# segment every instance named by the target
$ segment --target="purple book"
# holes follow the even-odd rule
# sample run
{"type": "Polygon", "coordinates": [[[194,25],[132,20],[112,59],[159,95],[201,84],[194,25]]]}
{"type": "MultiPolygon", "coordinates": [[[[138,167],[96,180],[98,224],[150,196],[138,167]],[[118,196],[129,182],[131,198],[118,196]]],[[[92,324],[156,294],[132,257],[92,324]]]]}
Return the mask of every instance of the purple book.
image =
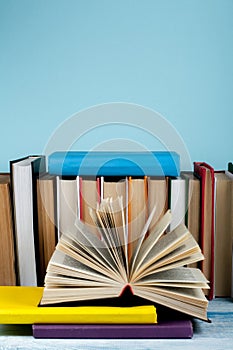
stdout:
{"type": "Polygon", "coordinates": [[[33,330],[33,336],[36,338],[59,338],[100,339],[122,339],[165,338],[163,339],[172,338],[192,338],[193,334],[193,329],[191,320],[174,320],[172,321],[163,321],[158,324],[111,324],[35,324],[32,326],[33,330]]]}

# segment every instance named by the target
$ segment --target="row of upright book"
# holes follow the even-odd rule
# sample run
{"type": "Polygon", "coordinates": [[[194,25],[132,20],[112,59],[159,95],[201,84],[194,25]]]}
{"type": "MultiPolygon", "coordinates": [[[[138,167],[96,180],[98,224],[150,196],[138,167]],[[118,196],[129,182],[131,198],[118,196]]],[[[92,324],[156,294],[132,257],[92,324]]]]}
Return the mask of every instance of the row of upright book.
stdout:
{"type": "MultiPolygon", "coordinates": [[[[55,152],[48,157],[47,164],[44,156],[30,156],[10,162],[10,174],[0,174],[0,204],[1,208],[0,231],[2,241],[0,258],[1,262],[0,285],[42,286],[48,264],[55,250],[56,245],[62,234],[74,234],[77,219],[85,223],[89,230],[98,237],[98,230],[93,221],[92,212],[107,198],[111,198],[113,209],[118,197],[121,197],[126,223],[126,233],[129,244],[128,256],[132,256],[139,238],[134,232],[141,233],[153,211],[153,217],[148,224],[146,235],[150,235],[169,208],[173,216],[167,229],[172,232],[183,222],[200,246],[205,259],[200,263],[196,261],[187,265],[194,267],[200,267],[210,284],[210,289],[205,291],[210,300],[215,296],[230,296],[232,279],[233,195],[233,165],[229,162],[227,170],[217,171],[205,162],[194,162],[193,171],[180,171],[179,156],[174,152],[131,153],[127,152],[55,152]]],[[[116,220],[120,210],[116,211],[116,220]]]]}

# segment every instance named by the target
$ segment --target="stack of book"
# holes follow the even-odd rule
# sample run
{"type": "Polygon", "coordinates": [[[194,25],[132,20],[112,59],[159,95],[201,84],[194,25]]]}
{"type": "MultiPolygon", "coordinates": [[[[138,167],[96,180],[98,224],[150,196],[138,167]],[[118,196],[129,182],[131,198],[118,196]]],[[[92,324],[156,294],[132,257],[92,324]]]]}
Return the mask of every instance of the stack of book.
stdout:
{"type": "Polygon", "coordinates": [[[23,318],[19,311],[26,308],[31,316],[18,323],[32,323],[34,337],[102,337],[125,338],[192,337],[191,316],[206,320],[208,302],[205,295],[211,300],[215,296],[229,296],[231,292],[231,278],[225,278],[226,274],[232,276],[232,258],[231,245],[233,232],[232,211],[232,163],[226,171],[217,172],[207,163],[195,162],[193,172],[180,171],[179,156],[174,152],[131,153],[127,152],[56,152],[49,156],[47,173],[44,156],[31,156],[11,162],[11,183],[8,174],[7,196],[4,191],[4,201],[8,200],[8,231],[4,261],[10,261],[3,285],[18,285],[22,287],[1,287],[2,299],[0,323],[12,323],[23,318]],[[98,322],[92,314],[80,323],[80,303],[84,303],[91,313],[99,312],[101,316],[98,322]],[[71,309],[77,313],[73,319],[60,316],[54,318],[53,314],[57,309],[65,313],[71,309]],[[171,313],[163,319],[164,310],[158,305],[181,312],[173,318],[171,313]],[[125,319],[114,318],[112,312],[123,312],[125,319]],[[19,305],[9,306],[14,300],[13,295],[19,295],[19,305]],[[17,310],[9,319],[8,308],[17,310]],[[111,300],[119,306],[114,307],[105,302],[111,300]],[[79,303],[75,306],[66,306],[67,302],[79,303]],[[139,311],[151,317],[139,316],[139,311]],[[21,294],[28,294],[24,302],[21,294]],[[157,319],[154,304],[159,311],[157,319]],[[111,317],[105,317],[105,311],[110,313],[111,317]],[[35,287],[43,285],[45,277],[45,288],[35,287]],[[174,330],[168,334],[168,327],[174,330]],[[34,310],[29,311],[29,303],[34,310]],[[141,321],[136,326],[136,318],[141,321]],[[6,288],[11,288],[12,294],[6,288]]]}
{"type": "Polygon", "coordinates": [[[180,315],[170,314],[167,318],[165,311],[158,322],[156,308],[152,305],[145,305],[124,307],[106,306],[64,306],[42,307],[38,306],[43,294],[43,287],[0,287],[0,323],[5,324],[31,324],[34,338],[112,338],[114,339],[121,338],[191,338],[193,335],[192,319],[185,318],[180,315]]]}

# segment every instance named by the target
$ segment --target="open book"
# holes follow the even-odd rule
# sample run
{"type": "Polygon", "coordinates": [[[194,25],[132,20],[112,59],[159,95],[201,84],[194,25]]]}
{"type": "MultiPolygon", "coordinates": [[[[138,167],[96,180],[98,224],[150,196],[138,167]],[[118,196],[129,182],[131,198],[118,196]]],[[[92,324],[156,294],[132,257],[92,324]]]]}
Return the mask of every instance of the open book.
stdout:
{"type": "Polygon", "coordinates": [[[45,285],[41,305],[116,297],[121,296],[125,289],[129,288],[134,295],[207,321],[207,310],[208,302],[202,290],[208,288],[208,282],[200,270],[195,268],[188,268],[183,266],[202,260],[204,258],[197,243],[184,224],[180,224],[175,230],[165,233],[171,221],[171,212],[169,211],[160,219],[153,231],[148,234],[148,228],[155,213],[155,208],[151,213],[141,233],[134,239],[134,250],[130,259],[128,253],[132,242],[128,242],[127,227],[125,221],[123,203],[119,196],[114,202],[109,199],[104,200],[95,211],[91,210],[90,213],[99,231],[98,236],[88,231],[84,223],[78,220],[76,224],[76,230],[71,233],[63,233],[58,243],[55,251],[48,265],[45,281],[45,285]]]}

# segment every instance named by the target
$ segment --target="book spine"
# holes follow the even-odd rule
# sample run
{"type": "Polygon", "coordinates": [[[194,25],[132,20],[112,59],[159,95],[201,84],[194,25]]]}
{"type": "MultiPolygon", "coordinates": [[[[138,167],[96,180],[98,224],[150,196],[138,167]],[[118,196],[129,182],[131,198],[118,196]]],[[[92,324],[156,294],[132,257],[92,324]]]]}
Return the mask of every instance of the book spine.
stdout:
{"type": "MultiPolygon", "coordinates": [[[[211,180],[211,228],[210,241],[207,243],[210,244],[210,265],[209,280],[210,289],[208,293],[209,300],[212,300],[214,296],[214,249],[215,251],[214,244],[214,224],[215,226],[214,217],[214,202],[215,190],[214,169],[210,165],[204,162],[194,162],[194,173],[201,178],[201,220],[200,241],[200,245],[203,252],[205,249],[204,244],[205,236],[205,218],[207,214],[205,211],[205,203],[206,199],[205,196],[206,192],[206,188],[207,168],[210,172],[211,180]]],[[[201,264],[201,269],[203,270],[206,263],[204,259],[201,264]]]]}
{"type": "Polygon", "coordinates": [[[164,322],[160,324],[156,325],[86,325],[85,324],[79,325],[72,324],[70,325],[58,325],[38,324],[32,325],[33,333],[34,338],[68,338],[91,339],[154,339],[185,338],[192,338],[193,334],[193,328],[190,320],[177,320],[179,321],[164,322]]]}

